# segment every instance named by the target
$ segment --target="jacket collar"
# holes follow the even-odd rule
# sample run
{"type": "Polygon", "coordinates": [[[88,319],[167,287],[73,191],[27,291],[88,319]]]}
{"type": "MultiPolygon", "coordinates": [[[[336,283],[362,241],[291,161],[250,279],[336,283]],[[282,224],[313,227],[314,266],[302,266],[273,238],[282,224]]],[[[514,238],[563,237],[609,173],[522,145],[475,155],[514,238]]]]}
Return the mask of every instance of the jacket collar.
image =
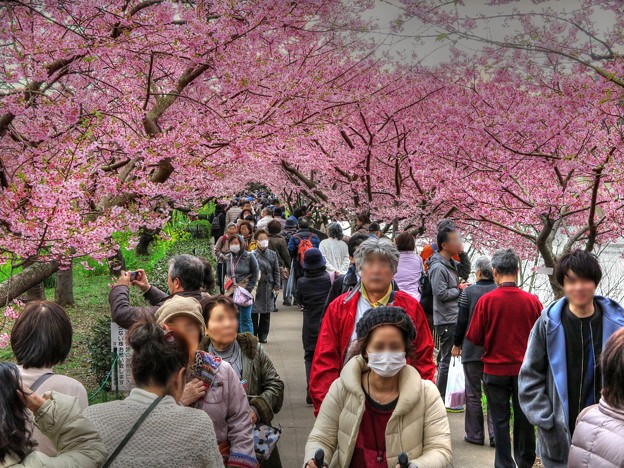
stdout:
{"type": "MultiPolygon", "coordinates": [[[[254,360],[257,350],[258,342],[258,338],[248,332],[237,334],[237,340],[244,356],[251,360],[254,360]]],[[[205,336],[200,343],[199,349],[207,351],[211,341],[209,337],[205,336]]]]}
{"type": "MultiPolygon", "coordinates": [[[[131,401],[143,405],[148,406],[158,397],[157,395],[142,389],[138,388],[133,388],[130,393],[126,399],[127,401],[131,401]]],[[[163,399],[159,404],[172,404],[176,405],[175,400],[170,395],[166,395],[163,399]]]]}
{"type": "MultiPolygon", "coordinates": [[[[567,301],[565,297],[555,302],[545,309],[542,314],[548,318],[547,322],[546,341],[548,358],[556,389],[563,404],[566,420],[569,424],[568,417],[569,412],[568,403],[567,370],[567,364],[565,348],[565,335],[561,319],[567,301]]],[[[594,300],[602,310],[602,344],[603,348],[611,335],[624,326],[624,308],[613,300],[600,296],[595,296],[594,300]]]]}
{"type": "MultiPolygon", "coordinates": [[[[422,380],[416,369],[407,364],[399,373],[399,398],[393,414],[402,415],[406,414],[413,409],[416,404],[422,397],[422,380]]],[[[356,396],[363,404],[365,397],[361,382],[362,374],[370,369],[362,356],[359,355],[349,360],[341,372],[340,378],[343,384],[348,391],[356,396]]]]}
{"type": "Polygon", "coordinates": [[[615,419],[622,421],[624,421],[624,410],[612,407],[602,397],[599,402],[599,410],[604,414],[615,419]]]}

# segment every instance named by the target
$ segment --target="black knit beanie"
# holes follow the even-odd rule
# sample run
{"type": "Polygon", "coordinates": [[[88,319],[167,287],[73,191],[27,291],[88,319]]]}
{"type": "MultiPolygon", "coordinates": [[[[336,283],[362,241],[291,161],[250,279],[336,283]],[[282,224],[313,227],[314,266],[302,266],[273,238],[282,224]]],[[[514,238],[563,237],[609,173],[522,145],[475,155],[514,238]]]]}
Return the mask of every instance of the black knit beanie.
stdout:
{"type": "Polygon", "coordinates": [[[372,308],[365,312],[362,317],[358,322],[356,328],[357,338],[360,339],[367,335],[371,329],[381,325],[393,325],[399,328],[404,334],[410,343],[416,338],[416,331],[413,322],[404,309],[400,307],[388,306],[382,306],[384,307],[372,308]]]}

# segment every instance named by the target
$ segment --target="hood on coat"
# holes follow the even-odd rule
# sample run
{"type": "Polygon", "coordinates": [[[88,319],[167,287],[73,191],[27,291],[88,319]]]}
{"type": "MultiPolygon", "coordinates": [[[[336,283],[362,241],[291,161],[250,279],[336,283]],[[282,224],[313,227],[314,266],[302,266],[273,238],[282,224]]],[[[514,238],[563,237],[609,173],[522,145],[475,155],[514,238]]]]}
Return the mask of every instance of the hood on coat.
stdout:
{"type": "MultiPolygon", "coordinates": [[[[406,365],[399,373],[399,398],[394,412],[398,414],[405,414],[409,412],[420,399],[424,397],[423,392],[422,380],[417,370],[410,365],[406,365]]],[[[341,372],[340,377],[345,389],[363,401],[365,396],[361,381],[362,374],[371,370],[362,356],[359,355],[349,360],[341,372]]]]}
{"type": "Polygon", "coordinates": [[[447,267],[452,269],[456,269],[455,265],[455,261],[451,259],[449,262],[445,257],[441,255],[439,251],[435,251],[427,260],[427,266],[429,270],[433,265],[440,263],[447,267]]]}

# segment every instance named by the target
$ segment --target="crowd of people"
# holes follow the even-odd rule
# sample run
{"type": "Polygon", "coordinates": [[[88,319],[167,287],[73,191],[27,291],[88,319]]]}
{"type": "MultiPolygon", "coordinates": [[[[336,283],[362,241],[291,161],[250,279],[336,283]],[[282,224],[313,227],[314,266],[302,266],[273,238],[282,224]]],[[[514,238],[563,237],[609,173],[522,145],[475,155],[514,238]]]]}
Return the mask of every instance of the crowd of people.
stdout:
{"type": "Polygon", "coordinates": [[[495,452],[495,467],[532,467],[538,454],[544,467],[581,467],[624,466],[624,365],[624,309],[615,301],[595,294],[603,274],[596,256],[577,249],[559,259],[554,275],[563,289],[563,296],[545,308],[537,297],[518,286],[520,259],[512,249],[502,249],[471,262],[454,221],[440,221],[435,241],[418,250],[419,234],[409,229],[391,235],[365,215],[357,216],[352,236],[345,236],[340,223],[315,225],[306,207],[297,207],[292,214],[276,199],[236,197],[227,206],[219,203],[211,220],[217,270],[206,260],[187,253],[170,258],[166,292],[151,284],[145,271],[122,272],[109,295],[112,320],[127,330],[135,386],[125,399],[89,406],[84,386],[72,378],[54,373],[53,367],[67,359],[72,343],[72,324],[62,307],[47,301],[29,303],[16,321],[10,339],[17,364],[0,363],[0,465],[86,467],[115,466],[282,467],[278,445],[281,429],[271,426],[284,401],[284,384],[263,346],[268,341],[272,314],[277,311],[280,292],[283,305],[296,305],[302,313],[302,341],[307,388],[305,399],[317,417],[300,460],[303,467],[448,467],[452,461],[451,433],[447,415],[450,360],[460,358],[465,378],[465,444],[490,445],[495,452]],[[141,290],[147,306],[131,306],[130,288],[141,290]],[[481,392],[487,399],[485,415],[481,392]]]}

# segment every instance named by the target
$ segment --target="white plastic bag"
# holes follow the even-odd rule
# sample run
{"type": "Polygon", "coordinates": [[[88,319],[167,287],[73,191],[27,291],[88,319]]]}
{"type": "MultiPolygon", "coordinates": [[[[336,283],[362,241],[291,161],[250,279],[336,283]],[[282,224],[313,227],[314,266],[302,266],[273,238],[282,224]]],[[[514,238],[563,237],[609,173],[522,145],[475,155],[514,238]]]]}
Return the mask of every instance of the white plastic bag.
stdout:
{"type": "Polygon", "coordinates": [[[445,398],[445,407],[451,409],[462,409],[466,403],[465,390],[465,377],[463,368],[460,357],[452,357],[449,367],[448,375],[445,398]]]}

